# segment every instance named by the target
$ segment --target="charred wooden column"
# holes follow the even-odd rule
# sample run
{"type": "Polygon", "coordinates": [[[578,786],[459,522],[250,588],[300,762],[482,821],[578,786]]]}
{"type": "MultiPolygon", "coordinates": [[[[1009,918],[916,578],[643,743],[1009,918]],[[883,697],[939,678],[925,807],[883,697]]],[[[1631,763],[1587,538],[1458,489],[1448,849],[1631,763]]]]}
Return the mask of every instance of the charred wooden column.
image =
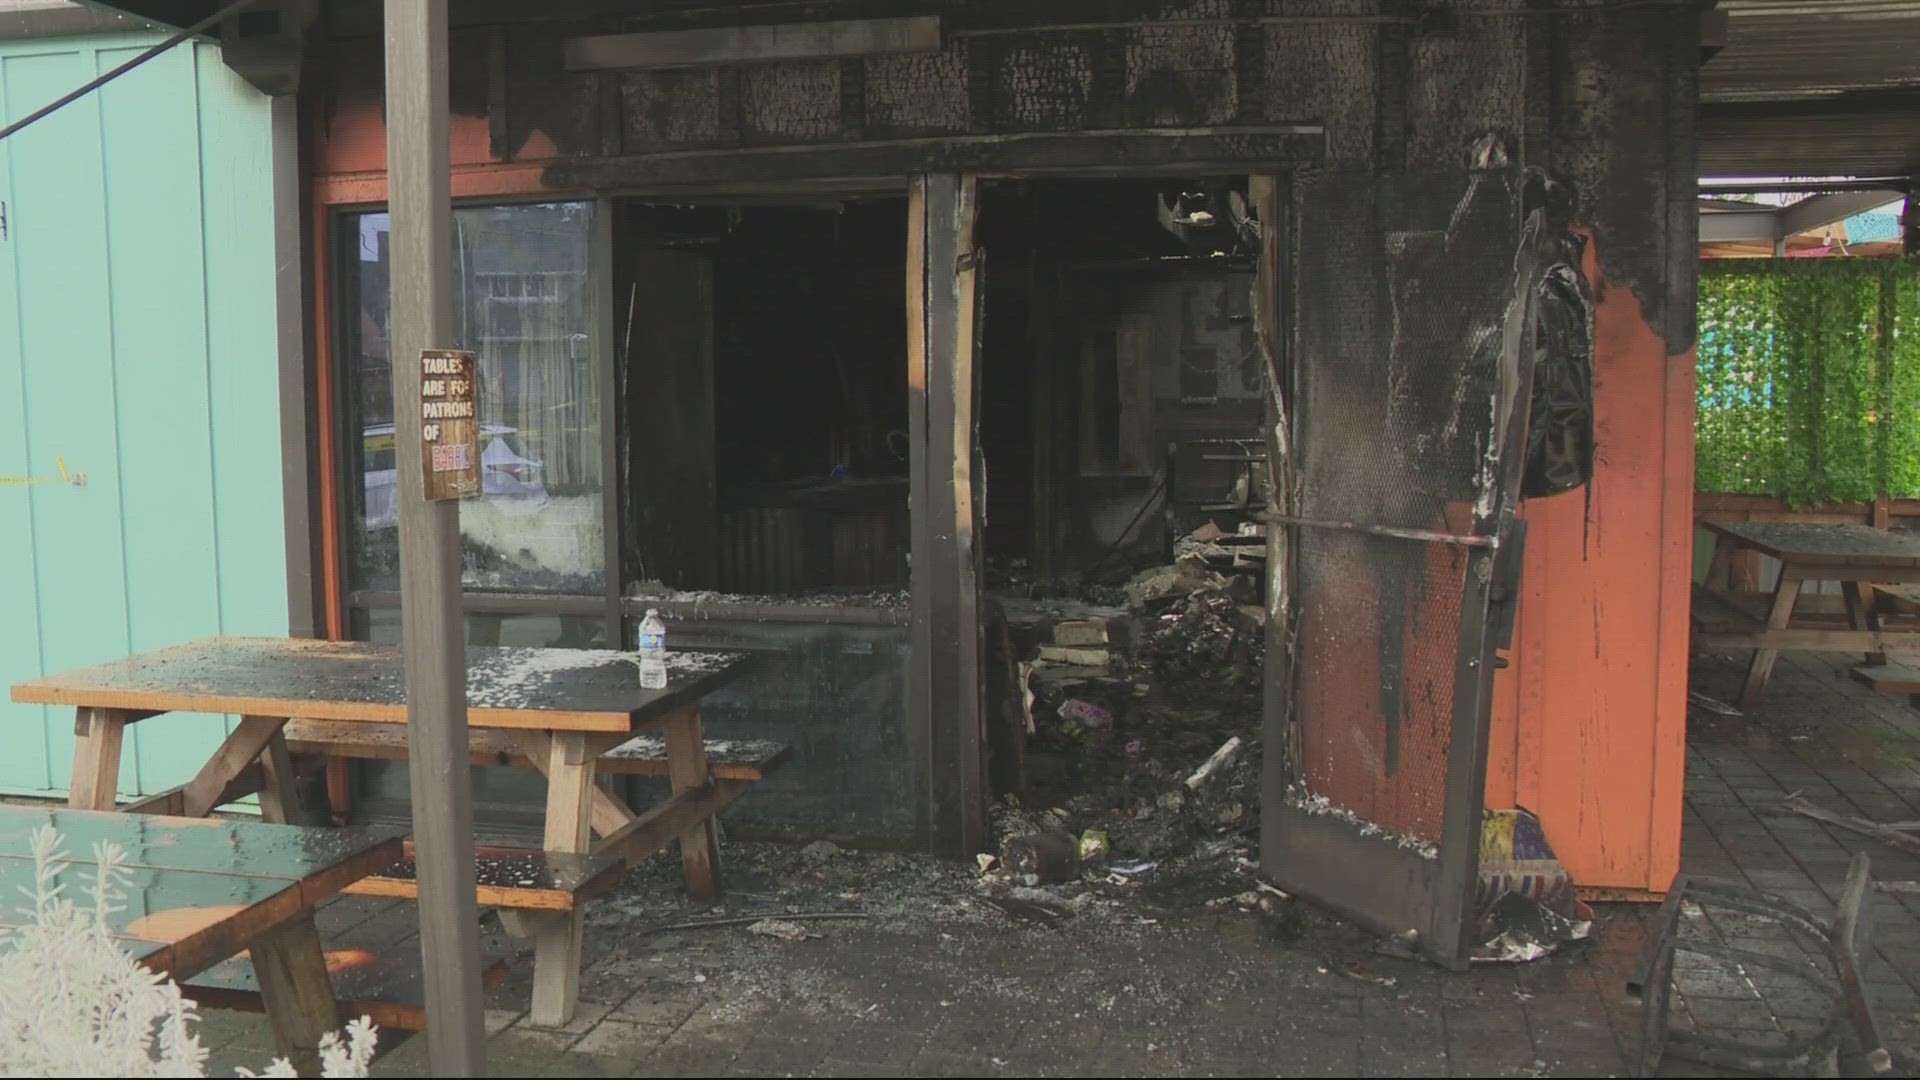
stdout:
{"type": "MultiPolygon", "coordinates": [[[[1266,461],[1266,500],[1270,513],[1283,516],[1293,514],[1293,480],[1289,374],[1282,325],[1282,275],[1281,186],[1278,176],[1258,174],[1249,177],[1249,202],[1261,229],[1253,308],[1267,384],[1263,412],[1266,461]]],[[[1276,522],[1268,524],[1262,727],[1264,747],[1262,789],[1263,805],[1280,806],[1300,761],[1294,748],[1299,734],[1292,721],[1292,550],[1290,527],[1276,522]]]]}
{"type": "Polygon", "coordinates": [[[965,855],[978,850],[985,837],[978,595],[978,504],[975,496],[976,294],[979,260],[973,242],[978,189],[973,176],[933,173],[914,179],[909,211],[908,284],[913,616],[908,698],[910,726],[916,733],[927,808],[927,836],[936,851],[965,855]]]}
{"type": "Polygon", "coordinates": [[[448,132],[447,0],[388,0],[385,6],[387,147],[392,240],[391,324],[393,399],[397,435],[402,614],[410,779],[431,1071],[440,1076],[483,1076],[484,1052],[465,681],[465,659],[458,501],[427,502],[422,463],[421,350],[452,346],[450,174],[448,132]]]}

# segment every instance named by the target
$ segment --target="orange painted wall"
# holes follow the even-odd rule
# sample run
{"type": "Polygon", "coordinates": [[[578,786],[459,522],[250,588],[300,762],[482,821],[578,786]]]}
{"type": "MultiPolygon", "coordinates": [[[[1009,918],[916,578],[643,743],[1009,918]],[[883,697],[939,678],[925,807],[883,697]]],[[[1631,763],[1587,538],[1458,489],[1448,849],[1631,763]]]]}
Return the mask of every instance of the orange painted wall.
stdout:
{"type": "Polygon", "coordinates": [[[1523,511],[1529,525],[1522,597],[1510,667],[1497,675],[1487,792],[1489,807],[1523,806],[1539,815],[1556,852],[1582,888],[1664,891],[1678,870],[1684,773],[1687,642],[1692,523],[1694,353],[1670,355],[1629,289],[1609,286],[1589,243],[1586,271],[1596,291],[1596,466],[1590,488],[1528,502],[1523,511]]]}

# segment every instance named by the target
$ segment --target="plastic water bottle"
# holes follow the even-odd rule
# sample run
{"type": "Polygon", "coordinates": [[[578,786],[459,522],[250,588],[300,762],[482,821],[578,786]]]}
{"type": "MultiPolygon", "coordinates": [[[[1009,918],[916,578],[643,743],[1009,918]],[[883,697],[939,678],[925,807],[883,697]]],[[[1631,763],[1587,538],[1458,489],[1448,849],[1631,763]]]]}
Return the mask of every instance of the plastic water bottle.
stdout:
{"type": "Polygon", "coordinates": [[[668,681],[668,671],[666,645],[666,627],[656,608],[648,609],[639,627],[637,647],[639,654],[639,681],[641,688],[656,690],[665,689],[668,681]]]}

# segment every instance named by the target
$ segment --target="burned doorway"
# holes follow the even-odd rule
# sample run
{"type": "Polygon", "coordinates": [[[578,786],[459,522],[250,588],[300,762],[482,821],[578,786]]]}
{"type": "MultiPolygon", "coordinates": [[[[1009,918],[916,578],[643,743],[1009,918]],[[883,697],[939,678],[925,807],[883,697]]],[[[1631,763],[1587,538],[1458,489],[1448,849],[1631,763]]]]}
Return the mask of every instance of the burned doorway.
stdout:
{"type": "Polygon", "coordinates": [[[905,204],[897,197],[814,203],[665,204],[632,200],[621,203],[615,246],[616,335],[625,358],[623,460],[629,518],[621,543],[625,577],[641,591],[771,596],[901,589],[906,585],[908,466],[905,367],[905,204]]]}
{"type": "Polygon", "coordinates": [[[1248,485],[1249,451],[1257,448],[1265,380],[1251,317],[1254,265],[1245,177],[1038,179],[989,183],[982,188],[979,241],[987,255],[982,304],[981,440],[988,469],[986,566],[1011,584],[1047,589],[1103,580],[1114,585],[1139,568],[1171,560],[1176,539],[1211,517],[1232,531],[1257,507],[1258,483],[1248,485]]]}
{"type": "MultiPolygon", "coordinates": [[[[980,612],[987,636],[979,674],[987,695],[988,791],[1000,803],[1067,808],[1076,828],[1112,833],[1116,858],[1154,859],[1187,822],[1183,812],[1113,803],[1113,793],[1144,772],[1185,775],[1229,741],[1248,745],[1257,733],[1260,696],[1260,522],[1264,483],[1261,431],[1267,380],[1254,322],[1257,237],[1245,176],[1004,179],[982,184],[976,242],[982,251],[979,435],[986,470],[980,612]]],[[[1235,780],[1250,802],[1258,786],[1251,763],[1235,780]]]]}

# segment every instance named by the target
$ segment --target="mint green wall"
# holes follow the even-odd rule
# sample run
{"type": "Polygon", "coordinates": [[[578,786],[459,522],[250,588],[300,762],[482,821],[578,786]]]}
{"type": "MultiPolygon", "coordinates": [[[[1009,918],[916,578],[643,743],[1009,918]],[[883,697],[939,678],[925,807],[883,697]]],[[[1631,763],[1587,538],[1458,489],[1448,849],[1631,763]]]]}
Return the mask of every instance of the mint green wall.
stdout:
{"type": "MultiPolygon", "coordinates": [[[[215,45],[178,47],[0,144],[0,200],[5,202],[6,236],[0,240],[0,685],[217,633],[284,635],[287,631],[286,571],[281,502],[269,101],[223,65],[215,45]],[[60,459],[86,486],[58,483],[60,459]]],[[[0,42],[0,116],[10,122],[126,60],[161,36],[131,34],[0,42]]],[[[51,793],[68,788],[73,741],[71,711],[19,705],[0,701],[0,791],[51,793]]],[[[121,771],[122,792],[151,793],[188,780],[223,734],[224,718],[168,715],[135,725],[121,771]]]]}

